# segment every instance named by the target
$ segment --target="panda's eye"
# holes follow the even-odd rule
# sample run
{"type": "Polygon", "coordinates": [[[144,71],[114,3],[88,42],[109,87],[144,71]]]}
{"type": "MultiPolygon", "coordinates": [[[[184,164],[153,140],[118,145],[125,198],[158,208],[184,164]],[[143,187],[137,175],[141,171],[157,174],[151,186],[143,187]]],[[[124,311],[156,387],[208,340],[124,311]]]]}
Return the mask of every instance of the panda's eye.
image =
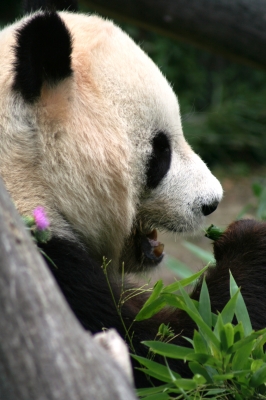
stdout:
{"type": "Polygon", "coordinates": [[[170,143],[168,138],[164,132],[160,132],[152,139],[152,152],[147,164],[147,187],[151,189],[156,188],[167,173],[170,167],[171,161],[171,150],[170,143]]]}

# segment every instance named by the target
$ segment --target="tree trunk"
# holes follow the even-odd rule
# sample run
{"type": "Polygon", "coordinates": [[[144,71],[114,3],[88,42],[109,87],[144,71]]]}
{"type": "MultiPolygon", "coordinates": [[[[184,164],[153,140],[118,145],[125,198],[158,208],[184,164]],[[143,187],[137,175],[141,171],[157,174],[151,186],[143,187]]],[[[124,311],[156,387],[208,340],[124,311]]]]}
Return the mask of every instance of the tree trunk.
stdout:
{"type": "Polygon", "coordinates": [[[0,399],[7,400],[82,400],[99,400],[136,399],[131,386],[119,366],[99,344],[94,341],[91,335],[82,329],[67,305],[31,239],[25,230],[22,223],[0,179],[0,338],[0,399]]]}
{"type": "Polygon", "coordinates": [[[113,18],[122,19],[148,29],[157,31],[176,39],[180,39],[239,61],[262,68],[266,68],[266,6],[264,0],[158,0],[82,0],[81,2],[92,10],[113,18]]]}

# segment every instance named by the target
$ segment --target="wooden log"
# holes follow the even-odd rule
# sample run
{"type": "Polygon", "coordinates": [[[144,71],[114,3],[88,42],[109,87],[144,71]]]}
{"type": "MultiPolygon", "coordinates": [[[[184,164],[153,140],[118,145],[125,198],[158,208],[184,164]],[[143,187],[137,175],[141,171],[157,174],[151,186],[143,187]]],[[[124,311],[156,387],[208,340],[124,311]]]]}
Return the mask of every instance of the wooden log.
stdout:
{"type": "Polygon", "coordinates": [[[131,0],[82,0],[79,2],[92,10],[109,17],[127,21],[142,27],[162,33],[176,39],[185,41],[241,62],[266,69],[266,9],[264,0],[211,0],[131,0]]]}
{"type": "Polygon", "coordinates": [[[99,400],[136,399],[132,387],[120,367],[98,343],[79,324],[66,303],[57,286],[25,228],[0,179],[0,399],[7,400],[99,400]]]}

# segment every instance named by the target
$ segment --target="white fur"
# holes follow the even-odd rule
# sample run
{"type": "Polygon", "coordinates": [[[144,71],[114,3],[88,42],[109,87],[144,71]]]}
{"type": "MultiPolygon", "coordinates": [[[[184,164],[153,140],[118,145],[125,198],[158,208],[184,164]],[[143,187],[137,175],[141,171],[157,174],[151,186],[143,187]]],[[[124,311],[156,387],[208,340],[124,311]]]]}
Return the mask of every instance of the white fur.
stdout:
{"type": "Polygon", "coordinates": [[[3,30],[0,35],[0,172],[20,212],[29,215],[37,205],[45,206],[52,222],[52,229],[57,235],[73,237],[72,226],[89,243],[98,257],[106,256],[118,260],[125,239],[130,233],[135,219],[141,217],[144,225],[179,231],[194,231],[202,222],[201,205],[220,200],[222,196],[222,187],[199,157],[193,152],[183,137],[178,101],[170,86],[159,70],[147,56],[130,38],[111,22],[95,16],[76,15],[69,13],[59,13],[73,36],[72,68],[75,74],[55,87],[43,86],[40,99],[34,104],[26,104],[21,97],[11,90],[13,76],[12,65],[14,58],[14,33],[27,18],[3,30]],[[155,190],[145,190],[145,166],[152,150],[151,140],[157,131],[166,132],[170,137],[173,151],[171,167],[166,176],[155,190]]]}

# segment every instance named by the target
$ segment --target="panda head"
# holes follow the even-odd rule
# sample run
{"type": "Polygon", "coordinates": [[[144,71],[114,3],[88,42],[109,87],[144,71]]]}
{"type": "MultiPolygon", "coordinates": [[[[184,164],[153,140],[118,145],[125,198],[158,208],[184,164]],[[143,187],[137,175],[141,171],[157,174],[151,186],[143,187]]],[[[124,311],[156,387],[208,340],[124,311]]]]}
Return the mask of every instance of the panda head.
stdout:
{"type": "Polygon", "coordinates": [[[182,131],[178,102],[169,84],[154,63],[130,38],[111,22],[98,17],[66,13],[38,12],[4,29],[0,34],[0,127],[1,131],[0,152],[0,172],[20,214],[30,214],[36,206],[41,205],[45,207],[50,218],[52,231],[55,236],[82,242],[96,259],[101,260],[103,256],[113,259],[113,263],[118,266],[123,260],[127,270],[141,270],[158,264],[162,258],[162,247],[157,241],[157,229],[179,232],[190,232],[198,229],[204,217],[215,209],[222,196],[221,186],[202,161],[192,150],[185,140],[182,131]]]}

